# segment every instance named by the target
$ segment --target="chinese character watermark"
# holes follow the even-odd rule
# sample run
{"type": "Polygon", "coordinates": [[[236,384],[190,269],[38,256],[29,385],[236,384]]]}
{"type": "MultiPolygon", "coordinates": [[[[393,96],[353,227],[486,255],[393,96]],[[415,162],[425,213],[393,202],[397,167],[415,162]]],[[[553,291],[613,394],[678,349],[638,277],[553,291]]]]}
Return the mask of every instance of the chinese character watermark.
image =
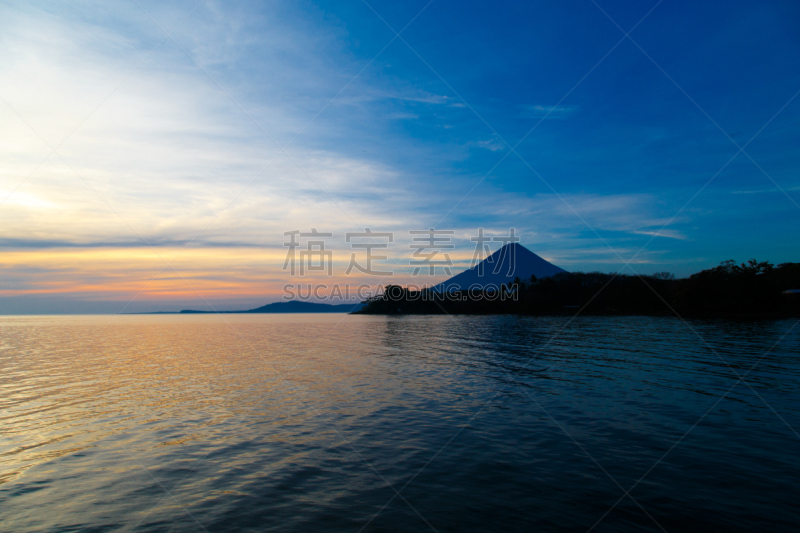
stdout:
{"type": "Polygon", "coordinates": [[[310,233],[301,233],[300,230],[295,230],[284,232],[284,235],[290,237],[290,241],[283,244],[289,248],[282,270],[290,270],[290,275],[295,276],[296,272],[297,253],[296,249],[300,247],[300,243],[297,240],[298,237],[307,238],[315,238],[318,240],[309,240],[307,243],[307,248],[299,252],[299,274],[301,277],[305,275],[306,269],[310,272],[327,272],[328,277],[332,275],[332,251],[325,251],[325,241],[318,238],[332,237],[332,233],[319,233],[316,228],[312,228],[310,233]],[[313,260],[318,257],[318,262],[313,260]]]}
{"type": "Polygon", "coordinates": [[[389,257],[385,255],[375,255],[371,252],[374,248],[381,249],[388,249],[388,243],[393,242],[393,233],[387,232],[372,232],[369,228],[365,228],[365,232],[351,233],[346,233],[346,242],[351,243],[351,247],[355,249],[362,249],[366,250],[366,266],[363,266],[356,261],[356,252],[352,253],[349,265],[345,273],[348,276],[354,269],[360,272],[368,275],[390,277],[395,274],[390,271],[385,271],[373,270],[372,262],[378,260],[385,260],[389,257]],[[351,240],[355,238],[369,238],[370,240],[379,239],[386,239],[389,241],[383,243],[367,242],[355,242],[351,240]]]}
{"type": "Polygon", "coordinates": [[[412,275],[417,276],[423,267],[428,267],[430,276],[434,276],[436,267],[441,267],[448,276],[452,276],[450,268],[453,264],[449,254],[442,251],[456,248],[454,244],[450,244],[451,240],[449,236],[456,233],[452,230],[437,230],[433,227],[428,230],[413,230],[409,232],[412,235],[425,235],[425,237],[412,237],[412,241],[419,243],[409,245],[409,247],[416,250],[413,254],[414,259],[410,261],[410,265],[415,266],[415,268],[412,275]],[[443,259],[434,259],[440,252],[443,259]]]}
{"type": "Polygon", "coordinates": [[[470,240],[476,243],[470,268],[477,268],[478,277],[483,277],[485,273],[484,264],[493,264],[492,274],[500,274],[504,264],[508,266],[506,276],[513,276],[516,265],[516,246],[506,246],[512,244],[519,242],[520,238],[515,235],[515,228],[509,228],[509,236],[495,236],[491,237],[484,235],[484,228],[479,228],[477,237],[471,237],[470,240]],[[496,258],[489,248],[488,242],[499,242],[503,243],[496,258]]]}

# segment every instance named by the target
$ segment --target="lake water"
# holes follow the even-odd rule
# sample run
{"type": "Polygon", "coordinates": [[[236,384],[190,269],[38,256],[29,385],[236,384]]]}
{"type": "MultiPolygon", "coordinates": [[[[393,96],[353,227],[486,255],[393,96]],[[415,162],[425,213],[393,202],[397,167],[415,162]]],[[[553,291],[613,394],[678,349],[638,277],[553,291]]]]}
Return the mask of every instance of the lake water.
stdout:
{"type": "Polygon", "coordinates": [[[0,529],[7,531],[590,531],[786,531],[800,529],[800,336],[792,321],[682,321],[668,318],[454,317],[391,317],[331,315],[0,317],[0,529]]]}

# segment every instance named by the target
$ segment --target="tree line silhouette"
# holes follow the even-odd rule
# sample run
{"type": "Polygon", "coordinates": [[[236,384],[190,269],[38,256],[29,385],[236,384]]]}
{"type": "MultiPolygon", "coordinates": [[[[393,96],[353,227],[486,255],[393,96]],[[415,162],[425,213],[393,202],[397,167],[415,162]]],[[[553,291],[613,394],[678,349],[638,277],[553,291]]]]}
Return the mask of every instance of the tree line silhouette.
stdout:
{"type": "Polygon", "coordinates": [[[752,259],[746,263],[737,264],[734,260],[722,262],[719,266],[696,273],[687,278],[677,279],[666,271],[647,276],[585,272],[563,273],[548,278],[521,280],[517,277],[512,283],[493,289],[476,288],[443,294],[430,290],[415,291],[394,285],[385,287],[383,294],[369,299],[359,314],[488,314],[569,315],[577,313],[593,315],[679,315],[687,317],[763,317],[800,316],[800,294],[790,292],[800,288],[800,263],[785,263],[777,266],[752,259]]]}

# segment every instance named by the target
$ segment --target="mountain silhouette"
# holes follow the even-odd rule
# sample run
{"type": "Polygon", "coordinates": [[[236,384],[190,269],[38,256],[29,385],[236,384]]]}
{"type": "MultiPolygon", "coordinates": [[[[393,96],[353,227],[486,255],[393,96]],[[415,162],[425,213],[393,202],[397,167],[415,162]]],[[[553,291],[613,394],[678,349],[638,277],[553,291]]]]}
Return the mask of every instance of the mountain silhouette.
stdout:
{"type": "Polygon", "coordinates": [[[362,307],[362,303],[336,304],[329,304],[299,301],[291,300],[293,301],[279,302],[271,303],[255,309],[249,310],[243,312],[250,313],[349,313],[362,307]]]}
{"type": "Polygon", "coordinates": [[[328,304],[293,300],[292,301],[278,302],[265,305],[254,309],[238,311],[217,311],[183,310],[179,314],[238,314],[251,313],[255,314],[260,313],[348,313],[360,310],[363,305],[360,303],[336,304],[328,304]]]}
{"type": "Polygon", "coordinates": [[[433,290],[438,292],[455,290],[459,289],[464,290],[476,285],[483,287],[490,285],[498,287],[504,283],[508,285],[517,277],[524,281],[529,280],[532,275],[539,279],[567,272],[563,269],[550,263],[518,243],[509,243],[488,257],[475,266],[435,286],[433,290]]]}

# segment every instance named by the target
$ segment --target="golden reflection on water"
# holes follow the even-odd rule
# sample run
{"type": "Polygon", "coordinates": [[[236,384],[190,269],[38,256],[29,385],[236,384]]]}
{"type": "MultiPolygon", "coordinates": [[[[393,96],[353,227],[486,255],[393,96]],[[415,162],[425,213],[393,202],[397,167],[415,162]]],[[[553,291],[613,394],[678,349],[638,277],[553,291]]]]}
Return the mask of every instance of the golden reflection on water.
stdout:
{"type": "MultiPolygon", "coordinates": [[[[113,441],[116,445],[140,452],[216,437],[211,430],[227,420],[259,415],[258,404],[269,410],[269,402],[255,392],[268,390],[282,381],[280,404],[285,409],[300,406],[300,389],[326,389],[332,402],[343,400],[338,389],[356,369],[366,364],[356,351],[320,351],[324,343],[314,343],[314,339],[350,335],[354,341],[347,343],[355,348],[359,327],[377,322],[375,318],[342,315],[297,315],[208,315],[40,316],[0,317],[0,363],[2,367],[0,409],[3,431],[0,437],[0,484],[16,481],[33,467],[113,441]]],[[[295,424],[299,421],[279,416],[274,425],[295,424]]]]}

